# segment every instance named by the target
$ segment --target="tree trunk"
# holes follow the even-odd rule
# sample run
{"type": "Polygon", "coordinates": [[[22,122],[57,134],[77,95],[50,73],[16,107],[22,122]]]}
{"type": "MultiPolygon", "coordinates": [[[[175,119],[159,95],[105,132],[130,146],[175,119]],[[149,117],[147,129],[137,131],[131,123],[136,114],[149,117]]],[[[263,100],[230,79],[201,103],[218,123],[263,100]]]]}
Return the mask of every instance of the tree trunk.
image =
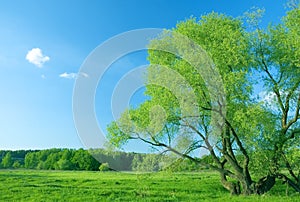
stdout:
{"type": "Polygon", "coordinates": [[[221,173],[221,182],[223,186],[223,187],[229,191],[231,195],[240,195],[241,193],[240,187],[240,183],[238,182],[239,183],[230,182],[228,181],[225,174],[223,173],[221,173]]]}
{"type": "Polygon", "coordinates": [[[252,185],[253,183],[249,181],[245,180],[244,179],[241,183],[242,185],[242,194],[245,195],[250,195],[254,193],[253,187],[252,185]]]}
{"type": "Polygon", "coordinates": [[[269,191],[275,184],[275,176],[273,175],[269,175],[267,176],[262,178],[256,183],[255,188],[255,193],[259,194],[260,195],[261,195],[269,191]]]}

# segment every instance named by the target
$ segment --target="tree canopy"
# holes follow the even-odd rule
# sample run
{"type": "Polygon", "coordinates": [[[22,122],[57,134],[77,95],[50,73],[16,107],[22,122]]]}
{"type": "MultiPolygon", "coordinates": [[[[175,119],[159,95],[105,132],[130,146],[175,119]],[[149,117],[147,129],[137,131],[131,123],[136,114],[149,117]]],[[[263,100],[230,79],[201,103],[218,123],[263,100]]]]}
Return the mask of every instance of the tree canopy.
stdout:
{"type": "Polygon", "coordinates": [[[299,6],[289,10],[279,25],[271,25],[263,30],[258,23],[264,10],[258,9],[247,12],[243,18],[234,18],[224,14],[212,13],[202,16],[199,20],[193,18],[178,23],[174,29],[166,31],[149,43],[148,58],[150,65],[147,70],[146,89],[145,94],[151,98],[136,108],[127,109],[118,120],[111,123],[108,127],[108,137],[111,143],[120,147],[132,139],[138,139],[163,152],[175,153],[182,158],[186,158],[200,165],[206,166],[219,172],[222,185],[233,194],[262,194],[268,191],[274,186],[276,179],[283,180],[300,193],[300,171],[297,163],[299,158],[300,108],[300,11],[299,6]],[[200,149],[205,149],[210,155],[211,161],[205,162],[198,159],[194,153],[200,149]],[[260,176],[259,180],[255,181],[252,175],[260,176]],[[289,174],[284,174],[283,169],[287,169],[289,174]],[[263,88],[258,88],[256,84],[260,84],[263,88]]]}

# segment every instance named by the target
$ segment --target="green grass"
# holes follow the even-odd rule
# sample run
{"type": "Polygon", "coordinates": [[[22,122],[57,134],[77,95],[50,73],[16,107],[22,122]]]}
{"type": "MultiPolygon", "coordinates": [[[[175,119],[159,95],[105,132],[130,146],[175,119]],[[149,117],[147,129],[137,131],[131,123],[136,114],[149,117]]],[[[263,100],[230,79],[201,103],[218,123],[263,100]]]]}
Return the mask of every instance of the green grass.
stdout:
{"type": "Polygon", "coordinates": [[[300,196],[289,189],[289,196],[286,196],[286,186],[277,184],[273,191],[263,196],[258,196],[242,197],[244,196],[233,197],[220,185],[217,173],[210,172],[192,173],[146,173],[140,174],[113,172],[104,173],[98,172],[57,171],[10,170],[0,170],[0,201],[83,201],[87,202],[92,201],[224,201],[270,201],[274,202],[278,201],[300,201],[300,196]]]}

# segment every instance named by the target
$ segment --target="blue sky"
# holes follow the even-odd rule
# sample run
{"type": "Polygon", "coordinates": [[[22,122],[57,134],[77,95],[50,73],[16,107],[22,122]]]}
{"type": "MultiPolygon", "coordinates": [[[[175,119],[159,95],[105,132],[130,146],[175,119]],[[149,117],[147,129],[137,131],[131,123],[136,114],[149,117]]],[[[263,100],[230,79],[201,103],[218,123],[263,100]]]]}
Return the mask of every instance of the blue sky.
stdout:
{"type": "MultiPolygon", "coordinates": [[[[13,1],[7,0],[0,0],[0,134],[0,149],[39,149],[57,147],[79,148],[83,146],[76,132],[72,115],[72,96],[75,77],[81,65],[93,49],[109,38],[126,31],[143,28],[173,28],[178,21],[185,20],[191,16],[198,17],[206,13],[213,11],[225,13],[236,17],[254,6],[262,7],[266,9],[264,25],[271,21],[277,23],[286,12],[283,0],[275,1],[251,0],[247,1],[233,0],[214,0],[210,1],[198,0],[147,0],[143,1],[137,0],[120,1],[115,0],[83,1],[59,0],[45,1],[31,0],[25,1],[17,0],[13,1]],[[32,50],[31,54],[27,55],[32,50]]],[[[142,53],[115,64],[108,78],[102,85],[108,87],[103,91],[97,92],[96,101],[100,106],[96,106],[98,118],[102,127],[111,121],[111,115],[104,105],[110,104],[106,95],[110,95],[108,91],[112,89],[111,85],[125,72],[139,65],[148,63],[143,57],[147,53],[142,53]]],[[[135,96],[135,100],[140,100],[139,96],[135,96]]]]}

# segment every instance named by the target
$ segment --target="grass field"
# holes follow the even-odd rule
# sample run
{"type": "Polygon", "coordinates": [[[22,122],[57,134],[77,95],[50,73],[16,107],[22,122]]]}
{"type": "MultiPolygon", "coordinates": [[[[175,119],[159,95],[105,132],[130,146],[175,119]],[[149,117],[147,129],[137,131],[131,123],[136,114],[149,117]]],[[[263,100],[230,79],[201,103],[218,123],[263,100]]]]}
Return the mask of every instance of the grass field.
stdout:
{"type": "Polygon", "coordinates": [[[286,194],[286,186],[278,184],[273,191],[263,196],[256,196],[246,197],[240,196],[232,197],[227,191],[223,189],[219,182],[217,173],[210,172],[192,173],[146,173],[140,174],[113,172],[104,173],[98,172],[60,171],[44,171],[22,170],[0,170],[0,201],[83,201],[87,202],[92,201],[265,201],[270,201],[274,202],[278,201],[300,201],[300,196],[290,189],[287,197],[286,194]]]}

